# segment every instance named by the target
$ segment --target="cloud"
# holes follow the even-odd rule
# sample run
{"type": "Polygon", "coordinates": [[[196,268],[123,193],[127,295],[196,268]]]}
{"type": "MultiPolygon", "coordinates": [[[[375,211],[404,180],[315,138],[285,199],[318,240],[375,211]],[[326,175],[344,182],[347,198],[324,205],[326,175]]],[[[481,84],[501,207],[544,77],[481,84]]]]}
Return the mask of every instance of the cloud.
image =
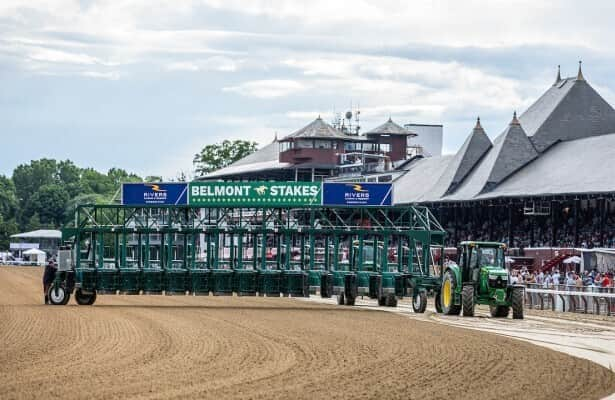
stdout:
{"type": "Polygon", "coordinates": [[[222,90],[226,92],[231,92],[239,94],[243,96],[259,98],[260,99],[270,99],[289,96],[303,91],[307,89],[307,86],[303,83],[293,80],[270,79],[268,80],[258,80],[245,82],[236,86],[224,87],[222,90]]]}
{"type": "Polygon", "coordinates": [[[120,73],[116,71],[103,72],[97,71],[86,71],[82,72],[83,76],[91,78],[101,79],[116,80],[120,79],[120,73]]]}
{"type": "Polygon", "coordinates": [[[166,68],[171,71],[189,71],[193,72],[202,71],[235,72],[238,68],[240,62],[228,57],[218,56],[214,56],[204,59],[189,61],[185,61],[173,62],[167,65],[166,68]]]}

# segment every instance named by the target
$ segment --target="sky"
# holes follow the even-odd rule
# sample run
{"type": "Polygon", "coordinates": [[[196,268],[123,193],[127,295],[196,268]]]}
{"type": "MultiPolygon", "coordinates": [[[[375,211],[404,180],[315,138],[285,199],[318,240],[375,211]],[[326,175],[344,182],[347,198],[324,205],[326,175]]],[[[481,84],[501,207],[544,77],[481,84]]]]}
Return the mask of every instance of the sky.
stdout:
{"type": "Polygon", "coordinates": [[[183,172],[191,176],[193,156],[205,145],[228,139],[254,140],[263,146],[304,126],[320,115],[330,122],[337,112],[360,109],[363,132],[392,118],[399,123],[444,124],[444,153],[456,152],[474,126],[477,115],[490,138],[504,131],[515,110],[522,112],[553,83],[559,63],[564,76],[575,76],[581,59],[585,78],[610,104],[615,104],[615,54],[613,49],[615,1],[362,1],[313,0],[309,1],[187,0],[0,0],[0,174],[10,175],[16,166],[42,157],[73,160],[77,165],[105,171],[116,166],[141,175],[161,175],[168,180],[183,172]]]}

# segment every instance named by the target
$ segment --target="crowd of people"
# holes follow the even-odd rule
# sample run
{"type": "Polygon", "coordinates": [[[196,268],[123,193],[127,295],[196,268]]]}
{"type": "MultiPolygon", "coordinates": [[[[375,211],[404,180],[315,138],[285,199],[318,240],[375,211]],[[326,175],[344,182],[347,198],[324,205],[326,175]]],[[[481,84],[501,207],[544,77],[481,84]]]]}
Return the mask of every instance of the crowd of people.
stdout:
{"type": "Polygon", "coordinates": [[[511,283],[533,285],[547,289],[563,286],[567,288],[573,287],[578,288],[590,287],[597,288],[614,288],[615,284],[613,271],[601,272],[597,270],[578,272],[574,271],[562,272],[556,268],[551,271],[543,272],[533,272],[524,267],[522,269],[511,269],[511,283]]]}
{"type": "MultiPolygon", "coordinates": [[[[489,212],[485,206],[485,210],[467,210],[463,212],[457,212],[456,222],[450,212],[443,212],[441,216],[443,225],[447,232],[447,246],[455,246],[457,242],[465,240],[487,240],[508,243],[510,247],[522,248],[533,247],[549,247],[553,245],[553,230],[554,220],[552,215],[538,215],[528,216],[517,210],[512,232],[513,242],[509,244],[508,229],[508,207],[495,207],[489,212]]],[[[604,247],[615,248],[615,205],[610,204],[602,228],[598,209],[583,201],[582,206],[577,213],[578,224],[576,230],[578,240],[575,244],[575,222],[574,214],[569,207],[565,207],[558,213],[555,234],[555,247],[580,247],[585,248],[604,247]]]]}

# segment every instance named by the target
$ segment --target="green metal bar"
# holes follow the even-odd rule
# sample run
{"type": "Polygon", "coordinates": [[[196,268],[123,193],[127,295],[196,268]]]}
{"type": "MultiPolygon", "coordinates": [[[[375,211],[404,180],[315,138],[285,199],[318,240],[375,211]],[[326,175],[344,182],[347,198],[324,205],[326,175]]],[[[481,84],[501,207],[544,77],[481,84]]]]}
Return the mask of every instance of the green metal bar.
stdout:
{"type": "Polygon", "coordinates": [[[381,266],[381,270],[384,272],[389,272],[388,259],[389,236],[386,232],[383,236],[383,246],[382,253],[381,266]]]}
{"type": "Polygon", "coordinates": [[[196,268],[196,244],[198,235],[194,232],[192,232],[191,237],[192,242],[191,251],[191,267],[192,269],[196,268]]]}
{"type": "Polygon", "coordinates": [[[122,231],[122,248],[120,265],[125,267],[126,266],[127,258],[127,244],[126,231],[124,228],[122,231]]]}
{"type": "Polygon", "coordinates": [[[188,238],[186,233],[184,233],[183,236],[183,248],[182,255],[183,263],[182,268],[184,268],[184,269],[188,267],[188,238]]]}
{"type": "Polygon", "coordinates": [[[98,265],[101,270],[104,266],[104,232],[100,231],[97,236],[99,249],[98,265]]]}
{"type": "Polygon", "coordinates": [[[113,250],[114,262],[116,268],[120,267],[119,262],[119,236],[117,232],[114,232],[113,236],[114,240],[114,248],[113,250]]]}
{"type": "Polygon", "coordinates": [[[263,229],[261,239],[261,268],[262,270],[266,270],[266,254],[267,238],[267,234],[266,230],[263,229]]]}
{"type": "Polygon", "coordinates": [[[364,237],[362,233],[360,233],[359,236],[358,258],[358,261],[356,267],[355,265],[355,270],[359,271],[363,270],[363,260],[364,256],[363,252],[364,244],[364,237]]]}
{"type": "Polygon", "coordinates": [[[238,239],[237,250],[238,254],[237,255],[237,268],[239,269],[243,269],[243,233],[239,233],[238,236],[237,241],[238,239]]]}
{"type": "Polygon", "coordinates": [[[145,236],[144,260],[144,264],[143,267],[145,268],[149,268],[150,266],[150,235],[152,235],[148,232],[145,236]]]}
{"type": "Polygon", "coordinates": [[[305,235],[302,231],[300,234],[300,238],[301,251],[300,255],[301,265],[301,269],[305,269],[305,235]]]}
{"type": "Polygon", "coordinates": [[[257,263],[258,243],[258,235],[254,233],[252,233],[252,242],[253,248],[252,257],[252,261],[253,269],[256,270],[257,268],[257,263]]]}
{"type": "Polygon", "coordinates": [[[219,250],[220,242],[219,231],[215,231],[214,234],[215,241],[214,244],[213,263],[214,269],[218,269],[219,267],[219,250]]]}
{"type": "Polygon", "coordinates": [[[211,234],[212,233],[209,232],[205,233],[206,245],[206,252],[207,250],[206,257],[206,262],[207,268],[212,269],[212,261],[213,259],[211,245],[211,234]]]}
{"type": "Polygon", "coordinates": [[[334,237],[334,258],[333,262],[334,270],[338,270],[339,250],[339,244],[340,246],[339,239],[339,235],[335,234],[334,233],[333,239],[334,237]]]}
{"type": "Polygon", "coordinates": [[[324,268],[322,269],[328,270],[330,269],[329,264],[330,253],[329,246],[329,235],[325,236],[325,245],[324,264],[324,268]]]}
{"type": "Polygon", "coordinates": [[[291,256],[292,250],[290,232],[286,231],[285,230],[284,235],[286,250],[284,264],[284,269],[290,269],[291,256]]]}

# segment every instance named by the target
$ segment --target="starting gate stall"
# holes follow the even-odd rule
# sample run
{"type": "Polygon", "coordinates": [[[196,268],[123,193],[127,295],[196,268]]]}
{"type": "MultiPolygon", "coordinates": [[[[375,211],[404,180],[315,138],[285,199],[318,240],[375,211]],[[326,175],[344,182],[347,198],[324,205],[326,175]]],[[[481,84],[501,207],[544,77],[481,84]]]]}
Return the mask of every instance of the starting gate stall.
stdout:
{"type": "Polygon", "coordinates": [[[54,287],[61,287],[68,296],[77,288],[77,302],[87,304],[88,296],[99,294],[168,294],[266,296],[305,296],[319,292],[322,297],[338,296],[338,303],[352,305],[358,295],[376,298],[383,305],[395,306],[398,298],[407,295],[409,290],[415,295],[440,279],[430,275],[430,251],[432,247],[443,249],[445,233],[427,207],[391,205],[391,184],[356,184],[300,182],[192,182],[188,184],[124,184],[122,204],[80,205],[76,208],[74,222],[62,230],[66,247],[60,251],[61,257],[70,259],[70,265],[58,273],[54,287]],[[331,201],[330,191],[344,201],[331,201]]]}

